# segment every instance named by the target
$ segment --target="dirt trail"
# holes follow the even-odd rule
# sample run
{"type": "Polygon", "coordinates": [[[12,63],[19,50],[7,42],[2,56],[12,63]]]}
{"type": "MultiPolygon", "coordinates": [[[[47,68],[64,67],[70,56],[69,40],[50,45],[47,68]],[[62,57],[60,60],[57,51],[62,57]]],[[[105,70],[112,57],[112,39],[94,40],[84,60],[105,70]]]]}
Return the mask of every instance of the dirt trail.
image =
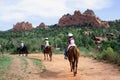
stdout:
{"type": "MultiPolygon", "coordinates": [[[[26,57],[21,57],[14,55],[16,56],[12,56],[13,58],[12,65],[11,63],[10,68],[2,78],[2,80],[39,80],[40,70],[41,69],[34,64],[36,63],[32,63],[34,62],[30,59],[26,57]]],[[[0,79],[1,80],[1,77],[0,79]]]]}
{"type": "Polygon", "coordinates": [[[64,59],[63,55],[53,55],[53,60],[52,62],[43,60],[44,58],[43,59],[43,54],[30,54],[29,57],[32,57],[37,58],[42,60],[44,65],[45,65],[46,69],[46,71],[41,73],[40,74],[40,75],[39,79],[34,79],[37,80],[120,80],[120,69],[119,71],[118,67],[116,67],[110,64],[96,61],[96,60],[91,59],[93,58],[84,57],[80,57],[78,67],[78,75],[77,73],[76,77],[74,77],[72,72],[70,72],[70,68],[68,60],[64,60],[64,59]]]}
{"type": "Polygon", "coordinates": [[[22,71],[24,67],[22,66],[22,62],[16,57],[14,55],[13,59],[14,58],[11,65],[10,64],[10,68],[7,73],[4,77],[6,77],[3,79],[8,80],[16,80],[16,78],[19,79],[21,79],[21,75],[24,73],[22,71]],[[18,64],[19,64],[19,65],[18,66],[18,64]]]}
{"type": "Polygon", "coordinates": [[[12,56],[14,58],[10,67],[7,74],[3,76],[3,79],[6,80],[120,80],[120,72],[119,68],[107,63],[99,62],[91,58],[85,57],[80,57],[78,67],[78,74],[74,77],[72,72],[70,72],[70,68],[68,60],[65,60],[62,54],[54,55],[53,56],[53,61],[46,61],[42,59],[44,59],[43,54],[29,54],[29,56],[28,57],[36,58],[42,60],[43,64],[45,65],[46,69],[45,71],[41,72],[40,68],[33,63],[31,59],[30,59],[26,57],[12,56]]]}

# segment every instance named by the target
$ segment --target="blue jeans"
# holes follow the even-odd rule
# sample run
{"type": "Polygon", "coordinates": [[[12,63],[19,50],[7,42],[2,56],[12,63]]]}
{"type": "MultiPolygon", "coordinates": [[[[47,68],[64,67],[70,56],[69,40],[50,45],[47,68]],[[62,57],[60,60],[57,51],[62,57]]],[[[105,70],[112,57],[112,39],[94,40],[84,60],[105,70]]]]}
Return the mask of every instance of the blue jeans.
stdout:
{"type": "Polygon", "coordinates": [[[67,57],[67,47],[64,52],[64,56],[67,57]]]}

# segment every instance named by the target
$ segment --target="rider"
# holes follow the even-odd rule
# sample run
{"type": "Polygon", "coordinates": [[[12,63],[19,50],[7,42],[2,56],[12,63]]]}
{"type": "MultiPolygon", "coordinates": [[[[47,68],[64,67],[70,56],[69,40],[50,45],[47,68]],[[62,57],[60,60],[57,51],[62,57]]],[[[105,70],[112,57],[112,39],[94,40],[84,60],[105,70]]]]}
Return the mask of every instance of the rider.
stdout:
{"type": "Polygon", "coordinates": [[[48,38],[45,38],[45,48],[50,45],[49,44],[48,38]]]}
{"type": "Polygon", "coordinates": [[[24,44],[22,40],[20,44],[21,48],[25,47],[24,46],[24,44]]]}
{"type": "Polygon", "coordinates": [[[68,38],[69,36],[68,41],[68,46],[64,53],[64,58],[67,59],[67,52],[71,46],[76,46],[75,41],[73,37],[73,34],[72,33],[68,33],[68,38]]]}

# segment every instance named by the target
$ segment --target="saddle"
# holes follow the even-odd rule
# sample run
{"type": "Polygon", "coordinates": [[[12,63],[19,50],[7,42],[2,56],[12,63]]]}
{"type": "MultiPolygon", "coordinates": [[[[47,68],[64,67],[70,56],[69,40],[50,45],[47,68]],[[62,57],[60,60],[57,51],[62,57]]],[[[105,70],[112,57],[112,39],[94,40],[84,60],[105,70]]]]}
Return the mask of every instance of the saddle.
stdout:
{"type": "Polygon", "coordinates": [[[68,53],[72,51],[73,49],[77,50],[75,51],[80,54],[79,52],[80,52],[78,48],[76,46],[72,46],[68,49],[67,54],[68,56],[68,53]]]}
{"type": "Polygon", "coordinates": [[[68,51],[76,47],[77,46],[70,46],[70,49],[69,47],[68,51]]]}

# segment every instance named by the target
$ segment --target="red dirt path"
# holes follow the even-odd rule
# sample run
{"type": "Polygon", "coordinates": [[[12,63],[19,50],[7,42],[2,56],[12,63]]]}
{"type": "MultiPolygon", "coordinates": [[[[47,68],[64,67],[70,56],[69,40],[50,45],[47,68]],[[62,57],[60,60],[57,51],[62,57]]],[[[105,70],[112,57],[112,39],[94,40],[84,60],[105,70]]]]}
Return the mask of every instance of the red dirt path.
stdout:
{"type": "Polygon", "coordinates": [[[78,74],[74,77],[72,72],[70,72],[70,68],[68,60],[65,60],[63,55],[61,54],[57,55],[53,55],[53,60],[51,62],[49,61],[42,60],[44,59],[43,54],[30,54],[29,57],[38,58],[36,59],[41,59],[46,68],[46,71],[42,72],[40,72],[39,78],[34,79],[37,80],[120,80],[120,69],[117,67],[107,63],[99,62],[91,58],[85,57],[80,57],[78,65],[78,74]]]}

